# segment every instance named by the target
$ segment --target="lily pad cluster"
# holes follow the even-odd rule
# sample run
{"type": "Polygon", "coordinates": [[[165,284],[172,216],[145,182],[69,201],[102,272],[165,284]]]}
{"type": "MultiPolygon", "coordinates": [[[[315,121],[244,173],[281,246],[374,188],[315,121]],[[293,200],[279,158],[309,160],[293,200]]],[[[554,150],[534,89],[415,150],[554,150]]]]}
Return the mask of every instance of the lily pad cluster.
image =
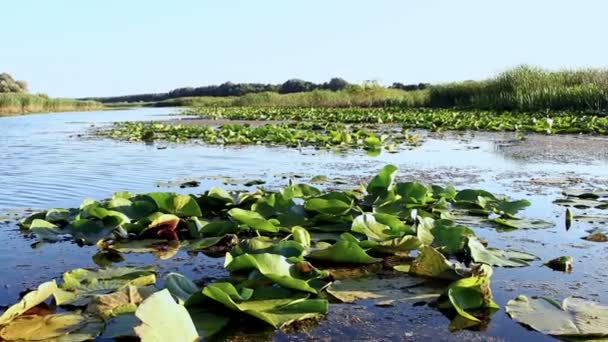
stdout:
{"type": "Polygon", "coordinates": [[[566,207],[566,216],[565,221],[566,229],[569,229],[573,221],[601,224],[601,226],[587,230],[587,235],[581,238],[589,241],[598,242],[608,242],[608,230],[603,227],[608,221],[608,215],[602,212],[608,208],[608,191],[599,189],[589,191],[585,190],[569,190],[562,193],[564,197],[557,199],[552,203],[566,207]]]}
{"type": "Polygon", "coordinates": [[[342,148],[346,149],[359,148],[370,150],[381,150],[383,147],[392,152],[396,151],[400,145],[417,146],[420,142],[419,136],[405,131],[381,130],[377,128],[358,125],[347,125],[335,123],[314,124],[310,123],[293,123],[267,124],[260,126],[251,126],[247,124],[224,124],[219,126],[203,125],[181,125],[156,122],[118,122],[109,131],[99,131],[102,135],[121,140],[136,141],[143,141],[164,140],[172,142],[199,141],[209,144],[218,145],[264,145],[298,147],[309,146],[327,148],[342,148]]]}
{"type": "Polygon", "coordinates": [[[263,120],[288,120],[312,122],[365,123],[394,123],[401,124],[405,128],[420,128],[434,131],[451,130],[517,131],[553,134],[566,133],[591,133],[604,134],[608,133],[608,117],[590,113],[568,112],[505,112],[432,108],[396,108],[392,107],[376,108],[280,108],[258,107],[199,107],[186,110],[183,114],[196,115],[207,118],[218,119],[263,120]]]}
{"type": "MultiPolygon", "coordinates": [[[[364,186],[348,191],[325,191],[309,185],[293,183],[278,191],[229,192],[220,188],[212,188],[200,195],[188,195],[160,192],[139,195],[121,192],[104,201],[85,200],[79,208],[50,210],[32,215],[21,222],[23,232],[35,234],[41,243],[69,239],[84,244],[95,244],[100,251],[95,257],[100,265],[110,265],[127,253],[152,251],[161,258],[169,257],[181,249],[224,258],[224,266],[230,276],[199,285],[182,275],[173,273],[165,277],[165,292],[157,290],[155,271],[149,268],[132,269],[108,266],[98,270],[79,269],[67,272],[59,286],[49,285],[56,305],[79,309],[73,319],[78,328],[64,330],[75,336],[138,336],[146,340],[150,335],[162,339],[175,330],[186,336],[211,336],[242,320],[257,320],[277,329],[303,319],[320,319],[329,311],[330,303],[372,300],[381,307],[405,301],[430,302],[456,315],[449,328],[455,330],[482,324],[498,307],[492,297],[491,285],[492,267],[526,267],[538,257],[521,251],[495,248],[476,235],[475,230],[461,222],[482,217],[487,225],[499,227],[495,220],[526,221],[518,216],[519,211],[530,204],[524,200],[512,200],[478,189],[463,189],[396,181],[397,167],[388,164],[364,186]],[[183,319],[163,321],[165,311],[183,319]],[[79,329],[94,323],[94,327],[82,333],[79,329]]],[[[3,316],[1,333],[13,334],[24,321],[40,313],[10,308],[3,316]]]]}

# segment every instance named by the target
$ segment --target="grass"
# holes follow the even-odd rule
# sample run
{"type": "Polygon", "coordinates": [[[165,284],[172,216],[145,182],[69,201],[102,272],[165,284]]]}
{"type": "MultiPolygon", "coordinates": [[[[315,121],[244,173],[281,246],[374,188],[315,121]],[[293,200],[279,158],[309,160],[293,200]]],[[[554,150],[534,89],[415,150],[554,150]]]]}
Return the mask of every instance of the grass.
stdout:
{"type": "Polygon", "coordinates": [[[266,92],[250,94],[238,97],[188,97],[173,99],[157,102],[154,106],[224,107],[274,107],[295,108],[306,107],[329,108],[372,107],[380,107],[393,104],[404,105],[411,107],[421,107],[427,105],[428,95],[428,90],[407,91],[383,87],[378,85],[366,85],[364,86],[353,86],[341,91],[317,90],[306,92],[283,94],[272,92],[266,92]]]}
{"type": "Polygon", "coordinates": [[[585,69],[552,71],[523,65],[504,72],[489,80],[460,82],[434,86],[430,87],[429,98],[429,107],[463,107],[479,109],[506,110],[578,110],[607,112],[608,108],[608,69],[585,69]]]}
{"type": "Polygon", "coordinates": [[[318,90],[307,92],[284,94],[272,92],[255,93],[237,97],[205,97],[181,98],[160,102],[164,105],[172,105],[228,107],[317,107],[322,108],[333,107],[338,108],[351,107],[450,108],[507,111],[532,111],[563,110],[608,113],[608,69],[586,69],[551,71],[524,65],[511,69],[489,79],[478,81],[464,81],[430,86],[426,89],[408,91],[400,89],[387,88],[377,84],[351,85],[340,91],[318,90]]]}
{"type": "Polygon", "coordinates": [[[16,93],[0,93],[0,115],[11,115],[42,112],[81,111],[99,109],[104,108],[101,103],[93,101],[84,101],[62,98],[50,98],[45,95],[39,95],[16,93]]]}

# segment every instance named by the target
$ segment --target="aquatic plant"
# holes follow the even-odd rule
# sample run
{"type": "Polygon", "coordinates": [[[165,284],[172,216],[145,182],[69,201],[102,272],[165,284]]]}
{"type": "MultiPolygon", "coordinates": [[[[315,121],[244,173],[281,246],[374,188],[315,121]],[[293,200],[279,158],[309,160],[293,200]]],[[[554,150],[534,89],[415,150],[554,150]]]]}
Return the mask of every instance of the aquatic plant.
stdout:
{"type": "Polygon", "coordinates": [[[265,145],[297,147],[304,147],[308,146],[328,148],[363,148],[369,150],[379,150],[383,148],[393,152],[402,144],[413,146],[418,145],[420,141],[417,135],[402,131],[381,130],[377,128],[360,125],[347,125],[331,123],[324,124],[302,123],[267,124],[259,126],[254,126],[238,124],[224,124],[219,126],[199,125],[184,125],[156,122],[118,122],[108,131],[103,130],[99,132],[102,136],[107,136],[115,139],[133,141],[145,141],[162,140],[172,142],[199,141],[209,144],[218,145],[265,145]]]}
{"type": "Polygon", "coordinates": [[[24,233],[35,235],[38,246],[62,240],[73,240],[81,244],[96,245],[99,251],[92,259],[106,267],[98,270],[78,269],[64,273],[62,282],[51,281],[43,284],[0,316],[0,337],[7,339],[27,339],[32,337],[27,325],[53,321],[38,332],[49,338],[101,338],[163,336],[211,336],[243,319],[259,320],[275,328],[284,327],[298,320],[322,318],[330,309],[329,301],[349,302],[373,298],[382,306],[401,301],[420,300],[436,301],[440,307],[458,314],[449,329],[479,325],[482,317],[497,309],[491,294],[492,267],[524,267],[538,258],[528,253],[492,248],[478,239],[473,228],[465,226],[464,222],[476,222],[480,225],[499,227],[494,218],[527,223],[516,214],[531,203],[525,200],[513,200],[478,189],[458,190],[450,186],[426,185],[416,182],[396,182],[397,168],[388,164],[364,186],[348,191],[323,191],[310,185],[293,183],[277,191],[258,190],[243,192],[212,188],[197,196],[162,192],[139,194],[120,192],[105,200],[85,199],[79,208],[55,208],[24,218],[20,224],[24,233]],[[163,259],[173,256],[179,249],[215,256],[225,256],[224,266],[231,276],[199,286],[181,274],[171,273],[165,277],[164,290],[156,285],[156,272],[153,268],[109,267],[114,261],[122,261],[122,254],[150,252],[163,259]],[[66,312],[30,310],[52,297],[66,312]],[[356,269],[374,265],[382,277],[367,273],[357,274],[356,269]],[[158,328],[167,312],[173,316],[162,332],[158,328]],[[354,269],[346,276],[339,269],[354,269]],[[417,257],[409,257],[416,250],[417,257]]]}
{"type": "Polygon", "coordinates": [[[580,112],[503,112],[472,110],[436,109],[354,108],[279,108],[245,107],[209,108],[200,107],[184,110],[184,114],[198,116],[211,119],[248,120],[262,121],[267,120],[315,122],[350,123],[399,124],[408,129],[419,128],[435,131],[452,130],[513,131],[545,133],[549,134],[572,133],[589,133],[604,134],[608,133],[608,117],[580,112]]]}

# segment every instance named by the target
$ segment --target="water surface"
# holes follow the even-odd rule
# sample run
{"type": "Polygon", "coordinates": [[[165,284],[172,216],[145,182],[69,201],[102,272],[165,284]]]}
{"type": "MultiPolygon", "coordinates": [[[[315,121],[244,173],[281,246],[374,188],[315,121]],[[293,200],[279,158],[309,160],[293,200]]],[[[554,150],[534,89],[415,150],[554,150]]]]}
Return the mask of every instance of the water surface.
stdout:
{"type": "MultiPolygon", "coordinates": [[[[215,185],[224,186],[222,177],[231,177],[238,183],[229,187],[242,189],[239,180],[264,179],[269,187],[287,185],[288,178],[296,176],[305,181],[318,174],[344,178],[353,186],[373,175],[387,162],[400,166],[400,179],[413,179],[441,184],[453,183],[458,187],[478,187],[517,198],[529,198],[533,204],[523,215],[555,222],[556,228],[497,233],[492,227],[477,229],[477,234],[488,239],[494,247],[508,247],[531,252],[545,260],[562,255],[573,255],[576,261],[573,274],[565,274],[542,267],[540,261],[527,268],[509,269],[495,268],[493,286],[496,302],[502,306],[519,294],[544,295],[559,299],[572,295],[608,302],[607,288],[608,272],[605,267],[608,244],[588,242],[580,239],[593,224],[576,224],[566,233],[563,224],[563,208],[551,203],[565,187],[581,188],[605,186],[608,179],[607,142],[598,137],[545,137],[536,135],[519,142],[513,134],[425,134],[423,146],[394,154],[384,153],[375,158],[360,151],[345,153],[311,149],[288,149],[273,147],[222,147],[193,144],[179,145],[131,143],[92,138],[86,134],[89,130],[121,120],[165,120],[175,109],[157,108],[92,112],[58,113],[0,118],[0,218],[0,230],[0,305],[8,305],[16,300],[20,291],[46,280],[59,277],[64,271],[77,267],[93,267],[94,247],[80,247],[71,243],[48,244],[36,249],[29,247],[33,240],[25,238],[16,227],[16,219],[28,208],[77,207],[85,197],[103,199],[120,190],[138,192],[160,191],[201,192],[215,185]],[[201,188],[179,189],[180,180],[201,179],[201,188]]],[[[357,305],[332,305],[328,318],[309,331],[275,335],[269,332],[251,337],[257,339],[354,338],[388,340],[455,340],[470,339],[541,340],[549,338],[529,331],[510,320],[502,310],[496,313],[484,331],[465,331],[452,334],[447,331],[449,319],[433,309],[400,304],[391,308],[378,308],[368,303],[357,305]]],[[[222,260],[180,253],[175,258],[162,261],[148,255],[128,255],[126,264],[155,264],[161,272],[178,271],[197,279],[223,275],[222,260]]]]}

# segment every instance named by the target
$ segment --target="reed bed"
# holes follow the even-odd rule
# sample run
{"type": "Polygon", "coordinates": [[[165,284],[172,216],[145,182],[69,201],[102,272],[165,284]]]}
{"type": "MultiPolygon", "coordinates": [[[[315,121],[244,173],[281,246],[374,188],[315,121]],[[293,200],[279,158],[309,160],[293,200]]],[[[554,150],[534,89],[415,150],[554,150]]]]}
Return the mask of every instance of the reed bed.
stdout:
{"type": "Polygon", "coordinates": [[[31,94],[17,93],[0,93],[0,115],[9,115],[42,112],[80,111],[99,109],[104,108],[101,103],[94,101],[85,101],[63,98],[51,98],[45,95],[39,94],[35,95],[31,94]]]}

